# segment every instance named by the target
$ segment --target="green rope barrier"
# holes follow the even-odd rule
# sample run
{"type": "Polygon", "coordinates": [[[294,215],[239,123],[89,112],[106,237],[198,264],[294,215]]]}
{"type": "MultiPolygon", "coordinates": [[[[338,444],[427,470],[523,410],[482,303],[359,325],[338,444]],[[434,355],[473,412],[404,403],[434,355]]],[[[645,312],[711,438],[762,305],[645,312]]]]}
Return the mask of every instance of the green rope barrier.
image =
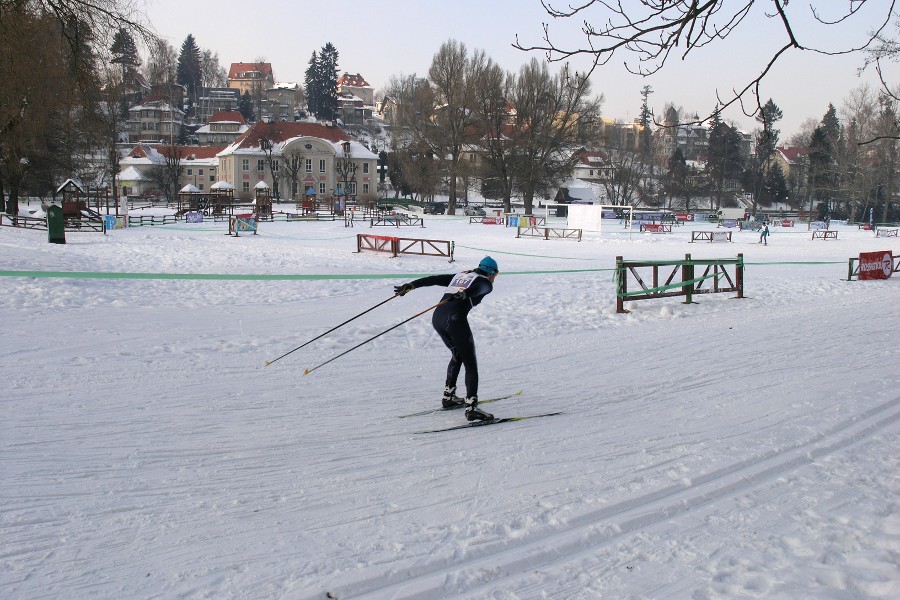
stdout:
{"type": "Polygon", "coordinates": [[[725,274],[722,273],[716,273],[689,280],[683,281],[653,288],[643,289],[637,291],[621,293],[617,293],[617,297],[624,297],[622,298],[651,294],[672,289],[682,288],[689,285],[693,286],[695,284],[713,277],[720,278],[725,274]]]}
{"type": "Polygon", "coordinates": [[[518,252],[504,251],[499,250],[468,246],[460,244],[456,244],[456,248],[464,248],[492,254],[496,254],[518,256],[533,258],[542,258],[562,260],[583,260],[590,261],[607,260],[602,258],[590,258],[572,257],[532,254],[518,252]]]}
{"type": "MultiPolygon", "coordinates": [[[[221,274],[199,273],[156,273],[110,272],[40,271],[22,271],[4,270],[0,272],[0,277],[43,278],[102,279],[167,280],[206,280],[239,281],[306,281],[331,280],[405,279],[421,277],[434,273],[349,274],[221,274]]],[[[615,268],[605,269],[549,270],[503,272],[503,276],[516,275],[565,274],[585,273],[607,271],[615,271],[615,268]]]]}

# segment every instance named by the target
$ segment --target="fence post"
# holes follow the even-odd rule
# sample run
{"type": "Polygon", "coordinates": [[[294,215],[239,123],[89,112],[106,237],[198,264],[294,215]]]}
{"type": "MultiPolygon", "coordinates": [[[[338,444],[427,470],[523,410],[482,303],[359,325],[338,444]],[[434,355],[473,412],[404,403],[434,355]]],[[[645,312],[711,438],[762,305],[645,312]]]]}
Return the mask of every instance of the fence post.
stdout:
{"type": "Polygon", "coordinates": [[[738,289],[738,294],[737,298],[741,299],[744,298],[743,292],[744,290],[744,262],[743,255],[744,254],[740,253],[736,256],[738,257],[736,268],[736,276],[735,274],[736,282],[736,286],[738,289]]]}
{"type": "Polygon", "coordinates": [[[616,307],[617,313],[622,313],[626,312],[624,308],[624,299],[623,295],[626,291],[626,279],[624,271],[623,260],[623,256],[616,256],[616,268],[615,272],[616,284],[616,307]]]}
{"type": "MultiPolygon", "coordinates": [[[[685,263],[682,269],[682,281],[685,282],[690,281],[694,279],[694,267],[691,261],[691,254],[685,254],[685,263]]],[[[683,292],[686,297],[685,304],[689,304],[692,303],[692,298],[693,282],[692,282],[682,287],[683,292]]]]}

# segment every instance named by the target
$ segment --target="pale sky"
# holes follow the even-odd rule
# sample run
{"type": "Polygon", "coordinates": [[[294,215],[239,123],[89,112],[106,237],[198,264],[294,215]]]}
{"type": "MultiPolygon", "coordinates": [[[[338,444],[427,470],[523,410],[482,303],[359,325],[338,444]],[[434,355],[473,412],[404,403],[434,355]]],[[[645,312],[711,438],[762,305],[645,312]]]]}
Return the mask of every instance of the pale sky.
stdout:
{"type": "MultiPolygon", "coordinates": [[[[312,53],[330,41],[339,51],[339,72],[360,73],[377,91],[383,89],[393,75],[425,75],[440,45],[451,38],[465,44],[470,51],[480,49],[507,71],[517,71],[534,56],[543,59],[541,52],[523,52],[512,47],[517,35],[523,45],[542,45],[543,23],[549,23],[552,38],[559,45],[587,48],[579,19],[552,19],[537,0],[257,0],[145,0],[144,14],[156,32],[168,40],[177,51],[188,34],[192,33],[199,47],[217,52],[226,72],[231,62],[251,62],[261,58],[272,63],[277,81],[302,83],[312,53]]],[[[717,90],[725,96],[733,87],[742,87],[763,68],[774,50],[786,41],[779,20],[765,18],[764,11],[771,11],[771,1],[758,0],[753,15],[732,35],[684,59],[673,54],[663,71],[648,78],[630,74],[621,66],[627,55],[616,56],[610,64],[599,68],[592,77],[594,94],[604,96],[603,116],[628,121],[638,116],[643,85],[653,86],[650,105],[660,120],[669,101],[691,113],[707,114],[715,107],[717,90]]],[[[788,51],[768,75],[761,90],[764,99],[772,98],[782,108],[781,141],[788,139],[807,118],[821,119],[830,101],[839,109],[850,91],[866,82],[875,89],[879,85],[873,68],[858,76],[864,55],[827,56],[810,52],[788,51]]],[[[890,0],[871,0],[847,23],[826,27],[812,23],[808,2],[790,2],[789,11],[801,44],[827,50],[843,50],[862,44],[866,33],[883,20],[890,0]]],[[[824,17],[836,18],[848,1],[831,0],[817,3],[824,17]]],[[[757,124],[735,108],[724,115],[750,132],[757,124]]],[[[893,63],[885,75],[893,86],[900,85],[900,68],[893,63]]],[[[570,64],[582,72],[590,65],[581,57],[570,64]]],[[[583,18],[597,22],[598,8],[583,13],[583,18]]],[[[897,31],[892,22],[887,29],[893,35],[897,31]]],[[[555,73],[560,64],[549,66],[555,73]]]]}

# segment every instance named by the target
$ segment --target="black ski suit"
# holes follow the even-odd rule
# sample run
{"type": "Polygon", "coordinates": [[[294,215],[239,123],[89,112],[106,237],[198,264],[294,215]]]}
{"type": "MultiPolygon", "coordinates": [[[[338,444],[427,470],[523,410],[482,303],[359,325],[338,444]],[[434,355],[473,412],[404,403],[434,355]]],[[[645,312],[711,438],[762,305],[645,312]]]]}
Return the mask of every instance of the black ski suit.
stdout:
{"type": "Polygon", "coordinates": [[[465,365],[465,379],[467,398],[477,397],[479,379],[474,340],[467,318],[469,311],[480,303],[484,297],[493,290],[492,282],[478,270],[454,274],[428,276],[410,282],[415,288],[438,285],[447,286],[447,290],[440,300],[445,302],[436,308],[432,317],[432,325],[451,352],[451,359],[447,367],[446,386],[455,387],[461,368],[465,365]],[[463,299],[453,300],[454,294],[461,291],[466,295],[463,299]]]}

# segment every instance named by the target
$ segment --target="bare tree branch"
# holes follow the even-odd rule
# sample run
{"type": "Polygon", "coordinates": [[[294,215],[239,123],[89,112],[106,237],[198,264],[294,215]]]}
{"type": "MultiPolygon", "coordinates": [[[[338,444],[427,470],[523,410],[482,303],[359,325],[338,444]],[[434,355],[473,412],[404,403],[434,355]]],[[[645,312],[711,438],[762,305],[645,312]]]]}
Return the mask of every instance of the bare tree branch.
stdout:
{"type": "MultiPolygon", "coordinates": [[[[736,104],[748,116],[754,116],[761,108],[760,86],[778,60],[790,49],[831,56],[841,55],[864,51],[883,38],[883,33],[893,14],[896,0],[890,0],[883,8],[884,18],[862,43],[849,48],[831,49],[802,42],[798,37],[786,9],[789,0],[743,0],[737,3],[723,0],[630,0],[587,0],[559,9],[551,0],[541,0],[543,8],[554,19],[582,18],[581,30],[586,40],[585,47],[571,47],[558,44],[551,36],[550,24],[543,23],[542,44],[523,44],[517,35],[513,47],[525,51],[541,51],[550,63],[586,56],[592,57],[588,76],[619,54],[625,54],[624,68],[630,73],[642,76],[651,75],[663,69],[674,51],[683,61],[695,50],[726,38],[744,23],[752,8],[769,1],[774,9],[765,16],[779,20],[786,42],[770,50],[770,58],[757,76],[725,97],[717,93],[720,110],[736,104]],[[599,15],[594,24],[584,16],[589,12],[599,15]],[[752,104],[747,99],[748,94],[753,97],[752,104]]],[[[808,6],[813,19],[822,25],[835,26],[846,22],[857,16],[865,5],[879,0],[849,0],[849,5],[842,14],[828,19],[813,5],[808,6]]]]}

